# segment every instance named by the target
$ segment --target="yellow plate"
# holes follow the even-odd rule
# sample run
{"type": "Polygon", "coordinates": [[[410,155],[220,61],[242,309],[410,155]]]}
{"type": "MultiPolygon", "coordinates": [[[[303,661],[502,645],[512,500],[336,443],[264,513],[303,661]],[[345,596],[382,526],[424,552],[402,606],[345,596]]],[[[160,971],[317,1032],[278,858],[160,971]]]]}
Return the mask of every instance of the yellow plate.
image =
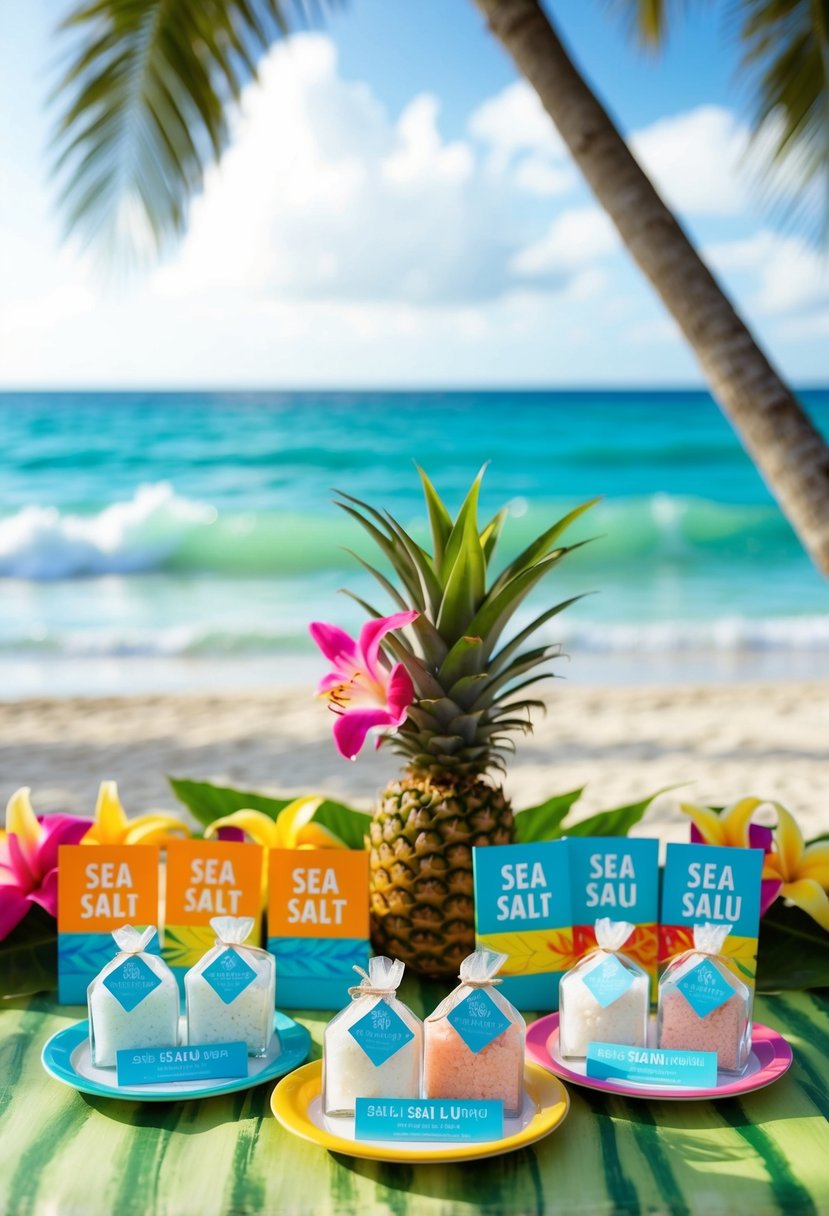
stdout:
{"type": "Polygon", "coordinates": [[[505,1136],[499,1139],[481,1142],[449,1141],[412,1144],[401,1141],[356,1141],[353,1131],[354,1119],[326,1119],[321,1110],[322,1063],[318,1060],[300,1067],[280,1081],[271,1095],[271,1108],[278,1121],[289,1131],[328,1150],[366,1159],[399,1162],[456,1162],[504,1154],[526,1146],[542,1138],[561,1124],[569,1111],[569,1095],[564,1085],[543,1068],[531,1063],[525,1064],[525,1095],[524,1110],[519,1118],[505,1120],[505,1136]]]}

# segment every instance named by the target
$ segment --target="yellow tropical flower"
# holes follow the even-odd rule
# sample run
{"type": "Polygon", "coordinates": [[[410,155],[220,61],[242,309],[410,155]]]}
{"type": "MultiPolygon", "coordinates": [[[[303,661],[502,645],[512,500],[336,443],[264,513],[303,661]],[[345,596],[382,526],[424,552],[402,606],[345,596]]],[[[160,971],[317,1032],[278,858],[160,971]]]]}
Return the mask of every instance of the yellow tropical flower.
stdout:
{"type": "Polygon", "coordinates": [[[740,800],[718,814],[709,808],[687,803],[680,804],[680,810],[692,819],[704,843],[721,846],[740,847],[751,847],[749,843],[749,830],[752,817],[757,808],[764,804],[764,800],[754,797],[748,797],[740,800]]]}
{"type": "Polygon", "coordinates": [[[160,843],[172,836],[190,836],[190,830],[178,817],[161,813],[153,813],[129,819],[126,814],[119,798],[116,781],[103,781],[100,785],[94,821],[81,843],[87,845],[105,845],[135,844],[150,845],[160,843]]]}
{"type": "Polygon", "coordinates": [[[296,799],[284,807],[275,820],[262,812],[251,809],[242,809],[212,822],[206,829],[204,834],[206,838],[216,835],[221,827],[239,828],[265,849],[280,848],[303,849],[347,847],[341,839],[322,825],[313,821],[313,816],[323,801],[323,797],[305,796],[296,799]]]}
{"type": "Polygon", "coordinates": [[[781,896],[808,914],[825,930],[829,930],[829,841],[817,842],[806,846],[803,836],[792,815],[780,804],[774,803],[777,814],[777,826],[775,834],[775,848],[764,856],[763,879],[781,883],[781,896]]]}

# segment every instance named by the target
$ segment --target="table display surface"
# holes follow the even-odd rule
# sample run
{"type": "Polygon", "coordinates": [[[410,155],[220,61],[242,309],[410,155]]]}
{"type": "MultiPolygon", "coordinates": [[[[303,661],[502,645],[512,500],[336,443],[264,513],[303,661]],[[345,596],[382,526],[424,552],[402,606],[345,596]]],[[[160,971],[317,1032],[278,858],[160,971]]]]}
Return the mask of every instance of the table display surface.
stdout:
{"type": "MultiPolygon", "coordinates": [[[[718,1102],[641,1101],[570,1087],[570,1114],[554,1134],[511,1154],[463,1164],[396,1164],[358,1159],[326,1151],[285,1131],[271,1113],[272,1081],[249,1090],[206,1099],[158,1104],[84,1096],[56,1082],[43,1071],[39,1056],[48,1037],[84,1016],[84,1010],[59,1006],[46,994],[0,1005],[0,1211],[17,1216],[89,1216],[116,1211],[122,1216],[173,1216],[256,1213],[472,1213],[683,1213],[805,1216],[829,1211],[829,997],[801,992],[756,999],[755,1018],[785,1035],[795,1051],[792,1070],[769,1088],[718,1102]]],[[[442,985],[406,979],[400,993],[419,1016],[433,1008],[446,990],[442,985]]],[[[311,1059],[319,1058],[328,1013],[291,1013],[312,1035],[311,1059]]]]}

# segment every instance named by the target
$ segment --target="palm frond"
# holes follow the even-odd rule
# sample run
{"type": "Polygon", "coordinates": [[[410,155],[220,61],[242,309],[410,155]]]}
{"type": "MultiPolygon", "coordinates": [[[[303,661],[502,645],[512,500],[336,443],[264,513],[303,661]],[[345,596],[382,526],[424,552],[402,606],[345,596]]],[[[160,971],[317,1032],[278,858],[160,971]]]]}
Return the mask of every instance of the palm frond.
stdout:
{"type": "Polygon", "coordinates": [[[691,0],[607,0],[611,9],[622,13],[631,33],[644,45],[651,48],[658,48],[664,43],[676,18],[681,17],[690,5],[691,0]]]}
{"type": "Polygon", "coordinates": [[[54,170],[60,184],[59,200],[67,230],[104,251],[143,260],[158,253],[185,230],[190,202],[201,191],[207,166],[220,158],[229,140],[230,117],[246,83],[255,77],[263,54],[279,36],[312,20],[320,4],[301,0],[85,0],[72,9],[59,28],[66,62],[52,99],[60,110],[53,139],[54,170]]]}
{"type": "Polygon", "coordinates": [[[794,223],[809,229],[822,228],[822,236],[829,232],[829,0],[741,0],[743,14],[741,36],[745,46],[742,64],[752,88],[752,123],[755,148],[768,171],[762,187],[794,223]],[[816,194],[822,197],[816,207],[816,194]]]}

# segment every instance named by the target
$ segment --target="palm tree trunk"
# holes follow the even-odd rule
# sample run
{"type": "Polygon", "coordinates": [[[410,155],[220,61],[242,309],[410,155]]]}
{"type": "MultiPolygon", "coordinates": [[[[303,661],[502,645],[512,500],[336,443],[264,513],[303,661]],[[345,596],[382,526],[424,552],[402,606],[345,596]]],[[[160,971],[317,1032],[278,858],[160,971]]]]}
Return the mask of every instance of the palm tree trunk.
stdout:
{"type": "Polygon", "coordinates": [[[645,173],[639,166],[609,116],[571,60],[538,0],[474,0],[490,27],[538,95],[601,205],[612,218],[631,254],[655,288],[692,347],[718,401],[817,567],[829,575],[829,447],[767,358],[645,173]]]}

